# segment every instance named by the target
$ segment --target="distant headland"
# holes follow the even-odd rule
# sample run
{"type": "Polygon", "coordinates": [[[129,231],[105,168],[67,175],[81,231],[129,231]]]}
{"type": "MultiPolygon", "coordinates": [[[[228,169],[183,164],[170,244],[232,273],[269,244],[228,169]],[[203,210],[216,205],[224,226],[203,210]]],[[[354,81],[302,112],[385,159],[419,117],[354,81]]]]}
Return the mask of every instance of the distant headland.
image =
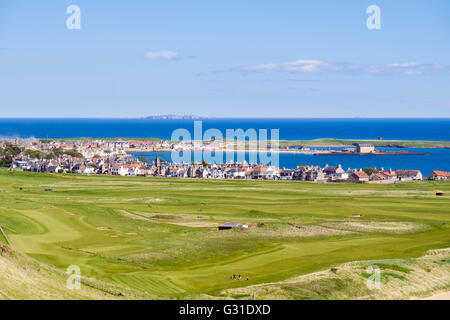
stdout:
{"type": "Polygon", "coordinates": [[[168,114],[166,115],[155,115],[144,117],[144,119],[153,120],[195,120],[206,119],[210,119],[209,117],[205,117],[196,115],[180,115],[172,114],[168,114]]]}

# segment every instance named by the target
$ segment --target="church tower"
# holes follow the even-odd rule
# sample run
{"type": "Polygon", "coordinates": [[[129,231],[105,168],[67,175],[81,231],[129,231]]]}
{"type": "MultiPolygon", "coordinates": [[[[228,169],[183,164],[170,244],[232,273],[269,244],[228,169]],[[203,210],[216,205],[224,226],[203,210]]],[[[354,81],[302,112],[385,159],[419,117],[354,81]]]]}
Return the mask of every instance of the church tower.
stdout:
{"type": "Polygon", "coordinates": [[[155,164],[156,166],[158,175],[160,175],[162,170],[161,169],[161,164],[160,160],[158,156],[158,154],[156,154],[155,164]]]}

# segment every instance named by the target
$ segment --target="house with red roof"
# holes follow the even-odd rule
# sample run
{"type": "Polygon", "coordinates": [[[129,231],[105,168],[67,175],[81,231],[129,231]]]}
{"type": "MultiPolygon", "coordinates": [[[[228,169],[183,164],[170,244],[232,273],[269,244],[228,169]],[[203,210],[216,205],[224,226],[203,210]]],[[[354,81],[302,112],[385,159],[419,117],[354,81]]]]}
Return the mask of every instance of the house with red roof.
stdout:
{"type": "Polygon", "coordinates": [[[430,174],[429,178],[435,180],[450,180],[450,172],[442,171],[438,170],[435,170],[430,174]]]}
{"type": "Polygon", "coordinates": [[[381,171],[380,173],[384,175],[386,178],[386,180],[390,180],[393,181],[397,180],[397,176],[396,171],[394,171],[390,169],[387,171],[381,171]]]}
{"type": "Polygon", "coordinates": [[[361,183],[365,183],[369,181],[369,177],[365,172],[360,169],[361,170],[357,171],[356,170],[349,175],[349,180],[354,182],[361,183]]]}

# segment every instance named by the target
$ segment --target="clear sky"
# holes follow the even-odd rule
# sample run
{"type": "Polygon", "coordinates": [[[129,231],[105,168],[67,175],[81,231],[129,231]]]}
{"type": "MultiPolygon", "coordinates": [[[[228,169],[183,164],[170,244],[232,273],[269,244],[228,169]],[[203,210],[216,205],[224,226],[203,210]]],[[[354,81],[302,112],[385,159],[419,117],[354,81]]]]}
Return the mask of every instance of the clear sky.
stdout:
{"type": "Polygon", "coordinates": [[[0,0],[0,117],[137,117],[169,113],[221,117],[450,117],[450,1],[442,0],[300,1],[231,0],[223,1],[156,1],[44,0],[38,1],[0,0]],[[381,30],[369,30],[366,25],[368,6],[374,4],[381,8],[381,30]],[[81,29],[69,30],[66,25],[68,5],[79,5],[81,12],[81,29]]]}

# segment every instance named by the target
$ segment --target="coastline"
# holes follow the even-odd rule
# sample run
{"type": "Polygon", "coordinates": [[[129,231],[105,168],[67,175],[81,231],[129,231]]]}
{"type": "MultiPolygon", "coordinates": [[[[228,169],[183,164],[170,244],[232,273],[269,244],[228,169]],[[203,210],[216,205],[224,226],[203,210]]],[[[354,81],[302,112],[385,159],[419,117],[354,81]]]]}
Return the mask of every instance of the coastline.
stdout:
{"type": "Polygon", "coordinates": [[[347,139],[325,138],[317,138],[319,139],[307,140],[280,140],[280,146],[285,146],[287,145],[295,147],[301,146],[310,147],[346,147],[351,146],[358,143],[368,143],[372,144],[376,147],[403,148],[441,148],[450,149],[450,141],[442,141],[420,140],[385,140],[363,139],[347,139]]]}
{"type": "MultiPolygon", "coordinates": [[[[419,149],[423,148],[436,149],[450,149],[450,141],[415,140],[385,140],[351,139],[323,138],[316,138],[318,139],[306,140],[279,140],[279,147],[309,147],[313,148],[318,147],[323,147],[327,148],[336,147],[341,148],[350,147],[358,143],[372,143],[375,147],[394,148],[415,148],[419,149]]],[[[150,141],[154,142],[159,141],[165,141],[172,142],[171,140],[155,137],[107,137],[97,138],[85,137],[63,138],[42,138],[35,138],[40,140],[61,141],[77,141],[94,140],[115,141],[120,140],[150,141]]],[[[268,140],[266,145],[270,146],[270,140],[268,140]]]]}
{"type": "MultiPolygon", "coordinates": [[[[272,150],[268,147],[267,152],[271,153],[296,154],[319,155],[327,155],[331,156],[336,155],[362,156],[373,155],[425,155],[430,153],[421,152],[399,151],[381,151],[370,153],[343,152],[331,152],[327,150],[311,150],[307,151],[297,150],[283,150],[285,149],[272,150]]],[[[183,150],[163,149],[153,150],[137,148],[127,148],[123,150],[128,153],[135,153],[158,152],[183,152],[185,151],[190,152],[203,152],[207,151],[212,152],[219,152],[254,153],[259,153],[266,152],[261,150],[253,149],[248,150],[244,149],[213,149],[209,150],[200,148],[201,149],[183,150]]]]}

